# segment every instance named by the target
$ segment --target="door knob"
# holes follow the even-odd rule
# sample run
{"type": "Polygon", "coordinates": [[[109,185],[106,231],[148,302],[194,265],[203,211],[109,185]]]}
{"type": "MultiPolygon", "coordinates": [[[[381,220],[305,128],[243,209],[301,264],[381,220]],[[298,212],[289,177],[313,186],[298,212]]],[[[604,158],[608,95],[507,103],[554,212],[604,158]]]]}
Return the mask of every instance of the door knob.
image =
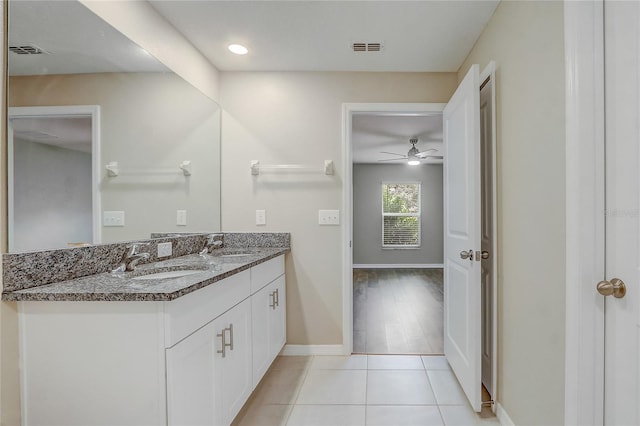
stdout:
{"type": "Polygon", "coordinates": [[[466,259],[473,260],[473,250],[469,250],[467,251],[461,251],[460,254],[461,259],[466,259]]]}
{"type": "Polygon", "coordinates": [[[613,278],[612,280],[608,281],[602,281],[597,284],[597,290],[601,295],[608,296],[612,295],[616,298],[623,298],[626,293],[626,287],[623,281],[617,278],[613,278]]]}

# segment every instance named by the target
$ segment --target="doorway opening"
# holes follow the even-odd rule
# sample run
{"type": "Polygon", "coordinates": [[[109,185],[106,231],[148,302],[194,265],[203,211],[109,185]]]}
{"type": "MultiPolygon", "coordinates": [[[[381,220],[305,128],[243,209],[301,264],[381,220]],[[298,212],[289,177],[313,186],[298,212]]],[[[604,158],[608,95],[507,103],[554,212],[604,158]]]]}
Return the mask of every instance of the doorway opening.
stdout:
{"type": "Polygon", "coordinates": [[[351,128],[353,161],[352,187],[353,191],[353,353],[389,354],[443,355],[443,224],[442,111],[417,113],[361,113],[353,115],[351,128]]]}
{"type": "MultiPolygon", "coordinates": [[[[478,77],[478,65],[471,67],[475,77],[472,84],[465,84],[464,92],[472,91],[474,99],[466,104],[469,109],[477,108],[475,123],[477,127],[472,131],[458,129],[456,136],[477,135],[467,147],[475,147],[467,157],[474,165],[474,169],[481,172],[472,187],[477,200],[481,199],[481,187],[485,197],[483,203],[478,202],[478,220],[484,224],[475,228],[485,234],[474,237],[476,242],[466,251],[457,253],[463,259],[470,259],[473,252],[473,264],[477,264],[478,280],[473,301],[474,311],[472,317],[467,311],[467,319],[473,318],[476,326],[465,329],[473,334],[474,355],[467,360],[472,371],[458,371],[459,364],[455,365],[447,353],[447,335],[462,337],[461,328],[447,329],[447,321],[451,322],[452,311],[447,314],[447,304],[443,304],[444,330],[444,354],[475,411],[480,412],[483,406],[490,406],[495,414],[496,406],[494,400],[497,390],[497,253],[496,182],[495,93],[495,64],[491,63],[478,77]],[[483,275],[478,272],[480,265],[487,270],[483,275]],[[485,286],[480,280],[482,276],[485,286]]],[[[437,115],[441,121],[447,104],[343,104],[343,153],[344,163],[343,198],[344,219],[343,234],[344,247],[343,292],[343,354],[353,353],[360,338],[357,321],[363,321],[354,316],[354,299],[362,295],[354,294],[354,282],[358,291],[358,280],[368,280],[368,275],[362,275],[354,251],[357,244],[355,232],[356,224],[360,216],[356,214],[356,169],[353,146],[354,120],[363,115],[380,117],[391,116],[422,116],[437,115]]],[[[408,163],[411,150],[404,155],[398,149],[385,151],[408,163]]],[[[369,232],[378,238],[384,230],[382,226],[369,232]]],[[[447,302],[446,272],[443,284],[445,290],[444,301],[447,302]]],[[[367,268],[379,276],[381,268],[367,268]]],[[[397,264],[390,268],[396,271],[409,268],[402,268],[397,264]]],[[[381,208],[375,210],[380,217],[384,213],[381,208]]],[[[415,266],[421,263],[414,262],[405,266],[415,266]]],[[[410,183],[410,179],[403,179],[401,183],[410,183]]],[[[382,184],[382,180],[378,178],[374,182],[382,184]]],[[[454,327],[461,324],[457,318],[454,327]]],[[[369,352],[365,342],[365,354],[369,352]]],[[[443,194],[446,188],[443,181],[443,194]]],[[[376,129],[367,129],[371,133],[376,129]]]]}
{"type": "Polygon", "coordinates": [[[48,107],[15,107],[9,109],[8,124],[8,238],[9,252],[63,248],[100,242],[100,213],[98,186],[100,176],[99,127],[99,106],[52,106],[48,107]]]}

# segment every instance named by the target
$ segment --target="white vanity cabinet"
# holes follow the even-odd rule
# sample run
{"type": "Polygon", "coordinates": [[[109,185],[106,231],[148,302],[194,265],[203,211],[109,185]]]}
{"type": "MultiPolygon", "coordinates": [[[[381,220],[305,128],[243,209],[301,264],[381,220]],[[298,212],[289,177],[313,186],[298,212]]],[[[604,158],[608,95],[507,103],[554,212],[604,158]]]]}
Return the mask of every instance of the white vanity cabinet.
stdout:
{"type": "Polygon", "coordinates": [[[96,301],[84,302],[62,301],[18,301],[20,337],[22,425],[132,425],[229,425],[243,405],[264,373],[284,344],[285,332],[284,256],[282,255],[171,301],[96,301]],[[260,369],[254,369],[257,355],[262,358],[260,369]],[[276,300],[276,309],[267,305],[269,300],[276,300]]]}
{"type": "Polygon", "coordinates": [[[252,332],[254,345],[253,350],[253,373],[254,387],[258,384],[284,345],[286,340],[286,307],[285,280],[283,275],[272,282],[251,296],[252,320],[253,325],[252,332]]]}
{"type": "Polygon", "coordinates": [[[286,342],[286,294],[283,257],[279,257],[259,265],[251,270],[251,293],[253,356],[253,384],[255,388],[286,342]]]}
{"type": "Polygon", "coordinates": [[[250,300],[247,299],[170,348],[166,349],[168,420],[168,425],[226,425],[230,424],[253,390],[252,376],[250,367],[252,358],[251,345],[251,313],[250,300]]]}

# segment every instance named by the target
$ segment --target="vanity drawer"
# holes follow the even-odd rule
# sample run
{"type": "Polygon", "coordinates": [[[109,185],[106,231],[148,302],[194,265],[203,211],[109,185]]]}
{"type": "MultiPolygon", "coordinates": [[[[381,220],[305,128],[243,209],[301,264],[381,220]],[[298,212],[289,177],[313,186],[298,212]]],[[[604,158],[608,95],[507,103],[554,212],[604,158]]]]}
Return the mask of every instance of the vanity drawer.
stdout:
{"type": "Polygon", "coordinates": [[[250,296],[250,288],[251,276],[250,271],[246,270],[172,301],[164,302],[165,342],[165,347],[171,347],[198,329],[250,296]]]}
{"type": "Polygon", "coordinates": [[[251,294],[253,294],[277,278],[285,272],[284,261],[284,254],[255,266],[251,268],[251,294]]]}

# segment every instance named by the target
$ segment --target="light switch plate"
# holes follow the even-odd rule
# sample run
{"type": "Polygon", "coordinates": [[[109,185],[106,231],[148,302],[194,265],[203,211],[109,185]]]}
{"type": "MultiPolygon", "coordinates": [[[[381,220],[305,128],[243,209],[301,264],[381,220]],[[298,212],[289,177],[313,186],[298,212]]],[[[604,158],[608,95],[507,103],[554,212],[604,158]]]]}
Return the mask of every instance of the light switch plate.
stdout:
{"type": "Polygon", "coordinates": [[[264,210],[256,210],[256,225],[261,226],[266,225],[266,211],[264,210]]]}
{"type": "Polygon", "coordinates": [[[161,258],[162,257],[167,257],[172,255],[172,243],[170,242],[167,242],[163,243],[158,243],[157,248],[157,257],[161,258]]]}
{"type": "Polygon", "coordinates": [[[125,224],[125,215],[124,211],[103,211],[103,227],[123,227],[125,224]]]}
{"type": "Polygon", "coordinates": [[[318,210],[319,225],[340,225],[339,214],[339,210],[318,210]]]}
{"type": "Polygon", "coordinates": [[[186,226],[187,224],[187,211],[185,210],[177,210],[176,223],[177,226],[186,226]]]}

